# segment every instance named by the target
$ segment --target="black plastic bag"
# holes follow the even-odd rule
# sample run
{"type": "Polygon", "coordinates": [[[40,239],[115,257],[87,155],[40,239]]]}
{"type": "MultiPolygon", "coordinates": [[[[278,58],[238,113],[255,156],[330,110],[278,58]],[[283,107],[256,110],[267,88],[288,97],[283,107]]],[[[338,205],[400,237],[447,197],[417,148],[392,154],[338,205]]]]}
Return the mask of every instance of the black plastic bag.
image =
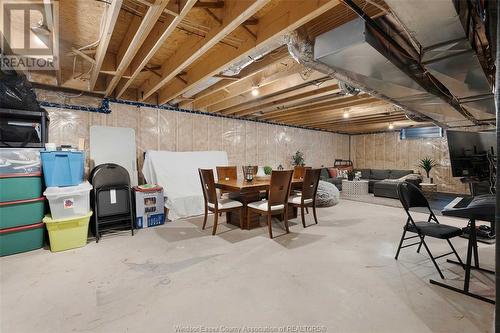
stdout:
{"type": "Polygon", "coordinates": [[[41,110],[38,101],[37,103],[36,95],[29,81],[27,80],[25,75],[19,75],[15,72],[11,71],[0,71],[0,108],[35,111],[41,110]]]}

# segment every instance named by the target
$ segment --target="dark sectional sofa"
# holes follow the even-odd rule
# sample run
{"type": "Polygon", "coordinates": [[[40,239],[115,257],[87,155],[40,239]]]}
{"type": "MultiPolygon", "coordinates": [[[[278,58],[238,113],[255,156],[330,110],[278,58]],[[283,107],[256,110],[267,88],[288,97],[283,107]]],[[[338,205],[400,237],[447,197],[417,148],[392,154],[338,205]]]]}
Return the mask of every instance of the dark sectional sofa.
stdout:
{"type": "MultiPolygon", "coordinates": [[[[368,180],[369,192],[377,196],[393,198],[398,198],[397,189],[398,182],[390,181],[391,180],[398,179],[407,175],[414,173],[413,170],[395,170],[391,169],[387,170],[377,169],[354,169],[355,172],[361,172],[361,179],[368,180]]],[[[328,168],[322,168],[321,173],[321,180],[327,181],[335,185],[340,190],[342,190],[342,178],[331,178],[328,171],[328,168]]],[[[419,180],[406,180],[407,182],[411,182],[418,186],[421,181],[419,180]]]]}

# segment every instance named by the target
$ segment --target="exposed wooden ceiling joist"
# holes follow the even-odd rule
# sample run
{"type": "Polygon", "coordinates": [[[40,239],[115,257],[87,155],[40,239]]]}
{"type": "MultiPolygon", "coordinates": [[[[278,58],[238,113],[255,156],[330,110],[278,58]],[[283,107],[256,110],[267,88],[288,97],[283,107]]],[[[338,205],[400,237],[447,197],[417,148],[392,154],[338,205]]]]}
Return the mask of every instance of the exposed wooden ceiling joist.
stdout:
{"type": "MultiPolygon", "coordinates": [[[[194,64],[188,72],[187,78],[188,84],[182,84],[182,82],[174,81],[170,82],[160,89],[159,98],[159,102],[163,104],[182,94],[202,81],[218,73],[229,66],[238,59],[245,56],[256,48],[265,45],[265,43],[273,39],[297,28],[330,9],[339,3],[337,0],[325,0],[293,1],[291,0],[278,3],[274,8],[259,18],[259,21],[255,28],[257,32],[257,39],[249,38],[236,49],[231,49],[227,48],[226,52],[216,54],[202,62],[194,64]]],[[[152,93],[151,89],[148,93],[152,93]]]]}
{"type": "Polygon", "coordinates": [[[306,104],[318,98],[322,98],[339,92],[338,86],[336,80],[331,80],[329,81],[325,81],[319,88],[315,85],[312,85],[301,88],[285,93],[276,95],[265,99],[259,103],[251,103],[241,107],[243,109],[234,113],[237,116],[244,116],[258,112],[265,114],[275,111],[279,112],[280,111],[306,104]]]}
{"type": "MultiPolygon", "coordinates": [[[[161,70],[162,78],[153,78],[144,86],[143,100],[147,98],[166,84],[182,71],[184,70],[215,45],[223,39],[246,20],[251,17],[270,0],[227,0],[223,9],[223,24],[218,27],[212,29],[207,36],[201,40],[191,40],[187,45],[183,45],[170,59],[163,64],[161,70]]],[[[187,85],[177,80],[173,81],[182,85],[187,85]]],[[[160,101],[161,105],[166,101],[160,101]]],[[[181,92],[175,97],[182,94],[181,92]]],[[[218,73],[212,73],[213,75],[218,73]]]]}
{"type": "Polygon", "coordinates": [[[321,116],[330,114],[333,110],[343,108],[345,109],[349,107],[376,102],[381,102],[378,99],[364,96],[365,97],[340,97],[325,103],[320,103],[314,106],[307,106],[296,109],[297,112],[290,114],[286,113],[279,115],[268,116],[264,114],[260,119],[266,120],[293,121],[304,121],[310,119],[314,119],[321,116]]]}
{"type": "MultiPolygon", "coordinates": [[[[267,54],[261,58],[253,62],[249,65],[244,68],[238,73],[238,77],[242,79],[259,72],[263,70],[269,66],[273,64],[281,61],[289,56],[288,49],[284,46],[283,46],[267,54]]],[[[231,81],[226,80],[222,80],[211,86],[199,93],[195,95],[192,105],[189,107],[196,108],[198,104],[203,105],[203,99],[207,96],[215,93],[235,83],[232,79],[231,81]]],[[[190,104],[186,103],[180,106],[185,107],[190,104]]]]}
{"type": "Polygon", "coordinates": [[[261,99],[267,96],[277,95],[288,91],[292,91],[304,86],[313,85],[320,80],[321,81],[332,80],[331,78],[322,73],[314,71],[308,77],[304,77],[303,74],[299,72],[291,73],[281,80],[272,83],[258,89],[258,97],[253,96],[251,92],[239,95],[225,101],[216,104],[208,108],[207,111],[212,112],[219,112],[225,114],[234,114],[235,110],[232,108],[235,106],[261,99]]]}
{"type": "Polygon", "coordinates": [[[89,87],[90,91],[94,90],[101,68],[105,58],[109,43],[111,39],[113,32],[120,10],[123,0],[113,0],[107,9],[107,14],[105,19],[103,31],[98,45],[95,57],[95,64],[92,71],[90,76],[89,87]]]}
{"type": "MultiPolygon", "coordinates": [[[[137,53],[142,45],[148,37],[149,34],[155,25],[158,19],[170,0],[155,0],[155,2],[149,7],[131,41],[125,41],[126,45],[125,44],[126,49],[125,53],[117,60],[118,65],[116,69],[116,74],[107,86],[105,95],[108,96],[114,91],[114,89],[129,66],[134,57],[137,53]]],[[[118,56],[120,56],[119,52],[118,56]]]]}
{"type": "Polygon", "coordinates": [[[198,0],[185,0],[177,16],[171,16],[162,23],[158,22],[150,33],[148,37],[139,50],[131,62],[129,68],[131,78],[129,80],[120,82],[117,87],[116,91],[117,91],[116,97],[119,98],[124,94],[126,90],[152,58],[175,29],[178,25],[186,16],[196,2],[198,0]]]}
{"type": "Polygon", "coordinates": [[[224,1],[218,1],[214,2],[206,1],[197,1],[194,6],[196,8],[223,8],[225,4],[224,1]]]}
{"type": "Polygon", "coordinates": [[[287,60],[287,61],[276,63],[257,73],[240,80],[231,85],[226,86],[224,89],[196,101],[192,105],[197,109],[202,109],[206,108],[210,111],[214,112],[220,110],[216,108],[212,109],[208,108],[216,104],[220,104],[227,100],[244,94],[250,92],[252,89],[257,88],[262,91],[265,86],[303,70],[303,66],[290,59],[287,60]]]}

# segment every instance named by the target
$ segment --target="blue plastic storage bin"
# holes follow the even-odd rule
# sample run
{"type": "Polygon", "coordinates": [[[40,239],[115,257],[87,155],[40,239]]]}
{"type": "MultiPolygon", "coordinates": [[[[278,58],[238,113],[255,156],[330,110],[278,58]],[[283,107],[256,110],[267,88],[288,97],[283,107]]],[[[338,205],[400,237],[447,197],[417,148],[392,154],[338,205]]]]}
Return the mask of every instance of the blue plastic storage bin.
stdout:
{"type": "Polygon", "coordinates": [[[83,182],[84,170],[84,153],[81,151],[42,151],[41,154],[42,168],[46,187],[52,187],[75,186],[83,182]]]}

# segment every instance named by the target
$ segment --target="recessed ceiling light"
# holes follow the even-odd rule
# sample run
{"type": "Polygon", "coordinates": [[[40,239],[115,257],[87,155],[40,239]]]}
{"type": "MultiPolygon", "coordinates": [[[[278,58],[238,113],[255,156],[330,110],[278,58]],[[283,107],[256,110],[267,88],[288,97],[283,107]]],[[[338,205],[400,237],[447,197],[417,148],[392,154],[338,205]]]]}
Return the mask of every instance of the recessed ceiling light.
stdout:
{"type": "Polygon", "coordinates": [[[258,87],[253,87],[251,91],[252,96],[258,96],[259,94],[259,92],[258,87]]]}
{"type": "Polygon", "coordinates": [[[349,112],[348,111],[344,111],[343,116],[345,118],[349,118],[349,112]]]}

